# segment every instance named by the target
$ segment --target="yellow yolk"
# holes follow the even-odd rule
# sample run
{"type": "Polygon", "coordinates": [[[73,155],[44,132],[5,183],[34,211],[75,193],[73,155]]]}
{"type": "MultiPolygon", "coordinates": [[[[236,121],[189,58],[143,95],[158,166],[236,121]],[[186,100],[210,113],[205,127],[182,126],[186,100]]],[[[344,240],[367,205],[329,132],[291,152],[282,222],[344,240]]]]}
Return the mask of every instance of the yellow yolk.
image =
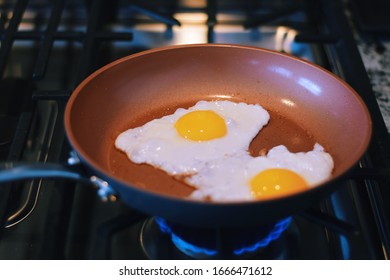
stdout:
{"type": "Polygon", "coordinates": [[[223,118],[214,112],[210,110],[195,110],[197,111],[192,111],[184,115],[177,120],[175,124],[175,127],[178,133],[183,137],[190,140],[197,141],[206,141],[211,140],[222,137],[226,134],[227,130],[226,124],[223,118]]]}
{"type": "Polygon", "coordinates": [[[294,172],[287,169],[279,168],[273,168],[262,171],[250,180],[250,184],[253,196],[258,199],[264,199],[273,198],[286,195],[295,193],[299,191],[307,189],[308,185],[306,181],[299,175],[294,172]]]}

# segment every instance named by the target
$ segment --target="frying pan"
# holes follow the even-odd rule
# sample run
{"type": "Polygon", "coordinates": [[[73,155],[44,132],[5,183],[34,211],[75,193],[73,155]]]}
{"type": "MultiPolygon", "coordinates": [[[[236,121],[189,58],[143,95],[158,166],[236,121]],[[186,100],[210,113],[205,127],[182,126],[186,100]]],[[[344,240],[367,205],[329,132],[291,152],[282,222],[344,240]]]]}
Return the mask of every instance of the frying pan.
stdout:
{"type": "Polygon", "coordinates": [[[248,46],[213,44],[173,46],[150,50],[119,59],[98,70],[85,79],[74,91],[66,107],[65,116],[65,128],[68,139],[83,167],[87,169],[91,179],[65,166],[54,164],[19,166],[10,163],[4,164],[0,176],[0,182],[35,177],[62,177],[93,182],[100,187],[100,192],[112,192],[131,207],[152,215],[162,217],[171,222],[196,227],[242,227],[269,223],[295,213],[308,207],[337,189],[365,152],[371,138],[371,119],[368,111],[358,94],[342,80],[331,73],[309,62],[278,52],[248,46]],[[228,100],[253,104],[258,103],[271,113],[271,121],[251,143],[250,152],[255,154],[264,147],[268,149],[280,144],[286,145],[292,152],[312,150],[314,142],[320,143],[332,155],[335,167],[331,178],[322,184],[296,194],[264,201],[210,202],[196,201],[186,198],[191,191],[189,187],[148,165],[131,163],[124,154],[115,149],[114,142],[119,133],[131,127],[140,126],[148,121],[174,112],[176,108],[193,106],[198,100],[228,100]]]}

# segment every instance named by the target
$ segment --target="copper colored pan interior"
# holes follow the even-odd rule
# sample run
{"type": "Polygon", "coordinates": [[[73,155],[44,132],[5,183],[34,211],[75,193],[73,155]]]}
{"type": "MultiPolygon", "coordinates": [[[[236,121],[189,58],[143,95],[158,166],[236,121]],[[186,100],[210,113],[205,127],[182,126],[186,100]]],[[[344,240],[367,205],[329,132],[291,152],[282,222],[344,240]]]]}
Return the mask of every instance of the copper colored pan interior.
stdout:
{"type": "Polygon", "coordinates": [[[129,162],[124,154],[114,148],[114,141],[118,134],[128,128],[138,126],[150,120],[173,112],[177,107],[188,107],[200,100],[227,99],[240,102],[258,103],[271,113],[271,121],[252,143],[250,149],[255,154],[262,148],[269,148],[281,144],[286,145],[293,152],[311,150],[315,141],[324,146],[334,159],[335,165],[333,176],[337,177],[352,167],[365,151],[370,137],[370,119],[367,111],[358,97],[345,83],[311,64],[274,52],[245,47],[214,45],[197,45],[168,48],[158,51],[151,51],[121,59],[94,73],[77,88],[69,101],[65,117],[66,130],[70,141],[79,154],[95,168],[110,176],[126,181],[129,185],[179,197],[188,195],[192,189],[147,165],[136,165],[129,162]]]}

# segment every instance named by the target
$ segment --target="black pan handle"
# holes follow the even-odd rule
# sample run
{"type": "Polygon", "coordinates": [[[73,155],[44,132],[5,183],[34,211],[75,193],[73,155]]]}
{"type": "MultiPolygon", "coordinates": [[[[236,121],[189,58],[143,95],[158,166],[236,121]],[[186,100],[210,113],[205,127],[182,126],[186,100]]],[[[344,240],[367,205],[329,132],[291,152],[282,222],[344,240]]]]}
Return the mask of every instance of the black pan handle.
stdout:
{"type": "Polygon", "coordinates": [[[69,166],[56,163],[30,163],[8,162],[0,162],[0,183],[22,180],[30,179],[45,178],[56,178],[69,179],[86,183],[91,183],[89,179],[85,177],[78,171],[69,166]]]}
{"type": "Polygon", "coordinates": [[[95,176],[86,177],[81,170],[77,170],[77,166],[54,163],[34,163],[12,162],[0,162],[0,184],[8,182],[32,179],[47,178],[70,179],[82,183],[96,186],[98,189],[98,194],[103,201],[112,200],[110,201],[116,200],[116,193],[107,182],[95,176]]]}

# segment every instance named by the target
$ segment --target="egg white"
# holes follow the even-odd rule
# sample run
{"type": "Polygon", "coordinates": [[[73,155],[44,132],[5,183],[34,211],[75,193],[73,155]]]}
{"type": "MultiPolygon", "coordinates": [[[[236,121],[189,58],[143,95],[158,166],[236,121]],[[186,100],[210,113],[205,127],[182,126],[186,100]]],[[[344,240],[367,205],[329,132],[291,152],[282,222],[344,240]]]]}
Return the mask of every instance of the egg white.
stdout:
{"type": "Polygon", "coordinates": [[[187,109],[180,108],[176,110],[174,114],[165,116],[159,119],[152,120],[140,127],[130,129],[120,134],[115,141],[115,146],[120,150],[126,153],[129,159],[136,163],[146,163],[163,170],[169,174],[174,175],[182,174],[189,175],[195,174],[211,161],[248,149],[249,143],[269,120],[269,113],[260,106],[256,104],[252,105],[244,103],[237,103],[225,100],[212,102],[204,101],[200,101],[193,106],[187,109]],[[174,126],[176,122],[180,117],[189,112],[196,110],[212,110],[223,118],[227,126],[227,134],[223,137],[207,141],[194,141],[183,138],[179,135],[174,126]]]}
{"type": "Polygon", "coordinates": [[[198,200],[227,201],[254,200],[250,186],[251,179],[259,173],[265,170],[273,168],[283,168],[288,169],[300,175],[308,183],[308,187],[312,187],[319,184],[328,179],[331,175],[334,165],[332,157],[328,154],[320,144],[316,143],[312,151],[306,152],[291,153],[285,146],[281,145],[273,148],[264,156],[253,157],[245,152],[208,163],[208,168],[203,169],[193,176],[186,178],[186,182],[191,185],[197,186],[197,190],[192,193],[191,197],[198,200]]]}
{"type": "Polygon", "coordinates": [[[139,127],[126,130],[117,137],[115,145],[118,149],[126,153],[129,159],[136,163],[146,163],[162,170],[173,176],[178,175],[188,184],[193,186],[197,189],[190,195],[190,199],[213,201],[241,201],[254,200],[250,186],[250,180],[260,172],[272,168],[286,168],[300,175],[312,187],[328,179],[331,175],[334,165],[332,157],[324,149],[320,144],[316,143],[312,151],[306,152],[291,153],[285,146],[278,146],[273,148],[264,156],[252,157],[247,150],[252,140],[269,120],[269,113],[259,105],[252,105],[227,101],[201,101],[187,109],[179,108],[172,114],[151,121],[139,127]],[[185,114],[195,110],[212,110],[223,118],[227,126],[227,133],[223,137],[207,141],[196,141],[185,139],[176,131],[175,124],[178,119],[185,114]]]}

